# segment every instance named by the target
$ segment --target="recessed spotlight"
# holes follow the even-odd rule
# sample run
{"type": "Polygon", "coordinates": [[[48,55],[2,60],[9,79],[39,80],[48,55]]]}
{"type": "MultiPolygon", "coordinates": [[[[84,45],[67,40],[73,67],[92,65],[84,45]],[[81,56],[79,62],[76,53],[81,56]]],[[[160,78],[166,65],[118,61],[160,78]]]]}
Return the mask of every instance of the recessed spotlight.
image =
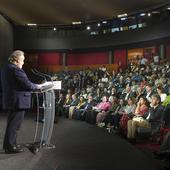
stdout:
{"type": "Polygon", "coordinates": [[[54,27],[53,30],[56,31],[56,27],[54,27]]]}
{"type": "Polygon", "coordinates": [[[92,28],[89,26],[87,26],[86,29],[89,30],[92,28]]]}
{"type": "Polygon", "coordinates": [[[99,23],[96,25],[99,27],[102,25],[99,23]]]}
{"type": "Polygon", "coordinates": [[[151,13],[148,13],[147,16],[150,17],[151,15],[151,13]]]}

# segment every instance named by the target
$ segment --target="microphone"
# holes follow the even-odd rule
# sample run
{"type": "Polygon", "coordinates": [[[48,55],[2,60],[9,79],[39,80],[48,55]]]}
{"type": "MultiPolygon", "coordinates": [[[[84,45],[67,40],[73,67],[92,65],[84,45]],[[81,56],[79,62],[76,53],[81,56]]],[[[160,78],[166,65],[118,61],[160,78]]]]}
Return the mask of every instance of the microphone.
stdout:
{"type": "Polygon", "coordinates": [[[53,84],[53,82],[52,77],[50,75],[40,72],[36,69],[34,69],[35,72],[40,75],[46,77],[48,77],[53,84]]]}
{"type": "Polygon", "coordinates": [[[43,90],[51,88],[54,86],[53,81],[50,75],[43,73],[39,72],[38,70],[34,69],[34,71],[36,74],[41,76],[45,78],[46,82],[42,84],[42,88],[43,90]],[[49,83],[46,78],[47,76],[50,80],[50,81],[49,83]]]}
{"type": "Polygon", "coordinates": [[[32,69],[31,68],[31,72],[36,75],[38,75],[38,76],[43,78],[45,81],[46,83],[47,81],[47,80],[45,76],[40,74],[34,71],[36,70],[32,69]]]}

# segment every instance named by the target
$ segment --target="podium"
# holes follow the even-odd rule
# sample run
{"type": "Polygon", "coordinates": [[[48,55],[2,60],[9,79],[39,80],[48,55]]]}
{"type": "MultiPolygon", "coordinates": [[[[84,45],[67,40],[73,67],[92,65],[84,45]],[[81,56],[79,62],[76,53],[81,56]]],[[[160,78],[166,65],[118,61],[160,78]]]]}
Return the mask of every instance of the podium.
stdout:
{"type": "MultiPolygon", "coordinates": [[[[35,96],[37,105],[36,107],[37,113],[36,124],[35,133],[33,141],[34,142],[30,144],[26,144],[26,148],[27,147],[34,153],[38,152],[40,148],[45,148],[49,149],[54,148],[56,147],[54,145],[50,144],[50,142],[52,135],[54,123],[55,113],[55,94],[54,90],[57,88],[58,90],[59,88],[54,86],[56,85],[50,82],[48,82],[43,84],[41,89],[33,92],[31,93],[35,96]],[[42,129],[40,133],[42,134],[38,134],[39,126],[40,111],[42,111],[44,116],[44,120],[42,129]],[[37,137],[40,136],[39,138],[37,137]]],[[[61,84],[61,83],[62,82],[58,83],[61,84]]]]}

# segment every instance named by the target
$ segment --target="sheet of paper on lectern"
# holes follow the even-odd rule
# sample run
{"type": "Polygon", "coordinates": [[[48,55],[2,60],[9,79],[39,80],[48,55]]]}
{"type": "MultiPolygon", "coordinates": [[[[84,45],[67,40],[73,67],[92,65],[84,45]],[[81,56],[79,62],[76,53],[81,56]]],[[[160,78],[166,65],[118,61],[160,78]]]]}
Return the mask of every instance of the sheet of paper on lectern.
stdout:
{"type": "Polygon", "coordinates": [[[57,90],[61,90],[61,81],[53,81],[53,86],[54,84],[53,89],[57,90]]]}

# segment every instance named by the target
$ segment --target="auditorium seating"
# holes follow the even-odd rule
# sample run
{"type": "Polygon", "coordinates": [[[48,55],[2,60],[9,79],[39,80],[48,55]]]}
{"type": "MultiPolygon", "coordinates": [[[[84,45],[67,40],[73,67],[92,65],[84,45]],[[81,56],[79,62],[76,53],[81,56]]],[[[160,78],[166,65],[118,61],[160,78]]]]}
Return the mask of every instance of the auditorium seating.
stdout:
{"type": "MultiPolygon", "coordinates": [[[[63,71],[71,71],[86,70],[88,68],[93,69],[91,70],[99,69],[97,68],[104,66],[102,65],[74,65],[68,66],[52,65],[39,65],[38,68],[40,71],[48,73],[55,73],[63,71]]],[[[118,65],[116,64],[106,64],[104,65],[110,73],[111,72],[114,70],[116,73],[118,70],[118,65]]]]}

